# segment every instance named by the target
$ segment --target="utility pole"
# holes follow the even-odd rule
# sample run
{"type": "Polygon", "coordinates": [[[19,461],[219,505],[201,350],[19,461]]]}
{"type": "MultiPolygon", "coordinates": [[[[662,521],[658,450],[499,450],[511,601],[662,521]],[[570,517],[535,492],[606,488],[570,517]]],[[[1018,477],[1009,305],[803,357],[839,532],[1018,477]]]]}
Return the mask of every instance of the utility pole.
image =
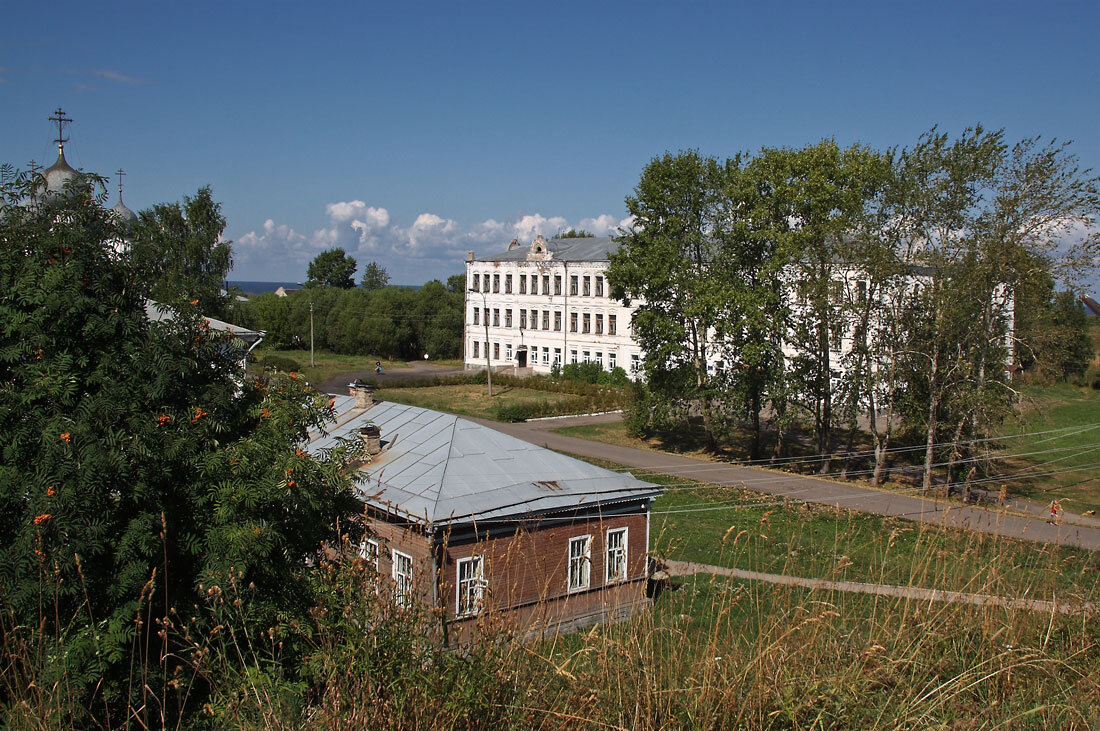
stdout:
{"type": "MultiPolygon", "coordinates": [[[[491,365],[489,347],[489,318],[486,298],[484,292],[480,292],[483,301],[482,316],[484,321],[485,333],[485,352],[487,367],[487,373],[488,395],[492,398],[493,392],[492,386],[491,365]]],[[[471,288],[467,291],[473,293],[478,293],[477,290],[471,288]]]]}
{"type": "Polygon", "coordinates": [[[310,328],[310,368],[315,367],[314,350],[314,313],[312,297],[312,289],[306,285],[309,283],[298,282],[297,284],[301,287],[305,288],[309,293],[309,306],[310,328]]]}

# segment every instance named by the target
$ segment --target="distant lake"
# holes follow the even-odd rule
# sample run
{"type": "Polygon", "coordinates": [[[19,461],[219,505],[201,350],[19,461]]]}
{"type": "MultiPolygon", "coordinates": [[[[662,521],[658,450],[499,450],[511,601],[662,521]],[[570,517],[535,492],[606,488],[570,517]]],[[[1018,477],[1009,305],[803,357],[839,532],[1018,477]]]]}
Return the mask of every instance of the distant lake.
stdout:
{"type": "MultiPolygon", "coordinates": [[[[228,287],[238,287],[244,295],[253,295],[273,292],[280,287],[284,287],[288,289],[300,289],[302,286],[295,282],[279,281],[260,281],[238,280],[227,280],[228,287]]],[[[421,285],[393,285],[406,287],[412,289],[419,289],[421,285]]]]}

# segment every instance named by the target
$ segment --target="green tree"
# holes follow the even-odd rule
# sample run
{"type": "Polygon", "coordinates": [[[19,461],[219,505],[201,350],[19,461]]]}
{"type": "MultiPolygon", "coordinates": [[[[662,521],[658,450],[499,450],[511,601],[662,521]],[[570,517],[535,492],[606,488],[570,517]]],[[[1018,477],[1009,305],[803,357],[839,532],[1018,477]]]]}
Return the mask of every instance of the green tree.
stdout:
{"type": "Polygon", "coordinates": [[[634,335],[645,354],[645,373],[651,392],[668,402],[699,403],[708,448],[716,448],[715,398],[720,397],[721,381],[708,371],[707,362],[716,351],[711,339],[726,297],[730,277],[710,265],[717,259],[717,243],[712,231],[721,224],[724,212],[722,168],[716,160],[693,151],[653,159],[644,170],[633,195],[626,199],[627,209],[635,218],[635,227],[623,237],[619,251],[612,255],[607,274],[613,296],[628,305],[638,302],[633,318],[634,335]]]}
{"type": "Polygon", "coordinates": [[[563,232],[557,234],[552,238],[557,239],[586,238],[590,238],[594,237],[594,234],[583,229],[571,228],[563,232]]]}
{"type": "Polygon", "coordinates": [[[193,197],[184,197],[182,202],[158,204],[139,213],[138,219],[130,230],[119,234],[130,242],[131,260],[137,269],[136,273],[151,298],[164,304],[181,305],[198,299],[196,305],[203,314],[224,318],[229,300],[224,288],[226,277],[232,265],[231,243],[221,239],[226,223],[221,211],[221,204],[214,201],[211,188],[207,186],[199,189],[193,197]]]}
{"type": "Polygon", "coordinates": [[[367,290],[376,290],[385,287],[388,283],[390,278],[387,272],[382,266],[377,263],[372,261],[367,264],[364,271],[360,286],[367,290]]]}
{"type": "Polygon", "coordinates": [[[307,271],[307,286],[323,286],[347,289],[354,287],[354,276],[356,269],[356,260],[348,255],[342,248],[334,248],[320,253],[310,264],[307,271]]]}
{"type": "Polygon", "coordinates": [[[456,274],[448,277],[446,284],[448,290],[453,293],[458,293],[463,294],[466,290],[467,279],[465,274],[456,274]]]}
{"type": "MultiPolygon", "coordinates": [[[[8,639],[38,648],[27,671],[41,687],[63,687],[74,713],[95,713],[96,719],[74,716],[73,726],[116,725],[127,707],[138,709],[140,723],[147,726],[180,697],[162,692],[184,649],[176,635],[158,636],[159,628],[200,601],[200,586],[219,587],[231,580],[256,589],[241,629],[269,627],[281,619],[302,618],[313,601],[303,564],[353,506],[342,471],[349,455],[339,449],[332,459],[315,459],[301,450],[308,432],[332,416],[327,403],[295,379],[241,382],[238,349],[227,336],[210,331],[197,305],[182,305],[173,321],[150,323],[145,316],[141,259],[113,253],[111,243],[122,233],[96,200],[82,194],[33,209],[0,208],[0,381],[0,431],[6,436],[0,455],[0,610],[8,639]],[[132,663],[151,674],[132,684],[132,663]]],[[[198,686],[189,698],[200,703],[204,690],[198,686]]],[[[4,198],[19,199],[19,191],[7,190],[4,198]]]]}

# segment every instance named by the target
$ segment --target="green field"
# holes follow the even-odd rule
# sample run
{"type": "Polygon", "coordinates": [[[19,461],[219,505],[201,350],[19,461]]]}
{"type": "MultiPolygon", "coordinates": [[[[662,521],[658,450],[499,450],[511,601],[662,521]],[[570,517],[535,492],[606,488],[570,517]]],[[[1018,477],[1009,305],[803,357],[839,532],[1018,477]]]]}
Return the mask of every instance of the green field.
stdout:
{"type": "Polygon", "coordinates": [[[270,356],[294,360],[299,367],[298,371],[312,384],[322,383],[341,372],[373,370],[376,362],[380,361],[385,369],[408,368],[408,364],[402,361],[387,361],[384,357],[374,356],[343,355],[325,351],[315,351],[314,356],[315,367],[310,367],[310,350],[277,350],[260,347],[253,353],[254,362],[249,364],[249,372],[258,373],[262,368],[264,358],[270,356]]]}
{"type": "Polygon", "coordinates": [[[574,394],[549,392],[519,387],[505,386],[495,386],[493,396],[489,397],[487,386],[479,384],[464,384],[441,386],[379,389],[377,396],[382,400],[403,403],[444,412],[490,419],[494,418],[496,409],[502,406],[531,402],[560,403],[577,399],[574,394]]]}

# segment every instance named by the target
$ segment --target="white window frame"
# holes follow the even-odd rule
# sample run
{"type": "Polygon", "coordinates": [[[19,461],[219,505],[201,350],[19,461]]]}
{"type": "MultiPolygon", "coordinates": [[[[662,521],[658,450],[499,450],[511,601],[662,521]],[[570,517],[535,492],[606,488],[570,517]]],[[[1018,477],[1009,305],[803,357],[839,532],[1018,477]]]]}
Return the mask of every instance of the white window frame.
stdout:
{"type": "Polygon", "coordinates": [[[542,347],[542,365],[549,365],[549,347],[542,347]]]}
{"type": "Polygon", "coordinates": [[[608,530],[605,537],[605,580],[607,584],[626,581],[628,577],[628,542],[629,536],[627,526],[608,530]],[[619,554],[619,571],[612,575],[613,553],[619,554]],[[616,548],[611,546],[612,535],[622,534],[621,545],[616,548]]]}
{"type": "Polygon", "coordinates": [[[394,600],[396,605],[403,608],[410,606],[413,584],[413,560],[411,555],[392,549],[391,577],[394,582],[394,600]],[[401,571],[402,562],[407,563],[407,571],[401,571]]]}
{"type": "Polygon", "coordinates": [[[360,558],[368,562],[377,572],[379,565],[380,547],[378,541],[371,539],[364,539],[359,546],[359,554],[360,558]]]}
{"type": "Polygon", "coordinates": [[[570,538],[568,545],[567,560],[567,591],[572,592],[577,592],[589,589],[591,584],[591,556],[592,538],[591,534],[587,534],[570,538]],[[583,582],[574,582],[574,563],[580,566],[578,570],[583,576],[583,582]],[[574,544],[583,544],[583,553],[574,556],[574,544]]]}
{"type": "Polygon", "coordinates": [[[483,607],[484,591],[486,584],[484,576],[484,557],[480,555],[474,555],[469,557],[460,559],[456,562],[456,591],[455,604],[456,616],[461,617],[472,616],[480,613],[483,607]],[[463,579],[463,567],[472,567],[471,574],[463,579]]]}
{"type": "Polygon", "coordinates": [[[505,347],[505,359],[510,362],[513,358],[512,343],[507,343],[505,347]]]}
{"type": "Polygon", "coordinates": [[[617,356],[615,352],[608,352],[608,371],[614,371],[617,366],[617,356]]]}

